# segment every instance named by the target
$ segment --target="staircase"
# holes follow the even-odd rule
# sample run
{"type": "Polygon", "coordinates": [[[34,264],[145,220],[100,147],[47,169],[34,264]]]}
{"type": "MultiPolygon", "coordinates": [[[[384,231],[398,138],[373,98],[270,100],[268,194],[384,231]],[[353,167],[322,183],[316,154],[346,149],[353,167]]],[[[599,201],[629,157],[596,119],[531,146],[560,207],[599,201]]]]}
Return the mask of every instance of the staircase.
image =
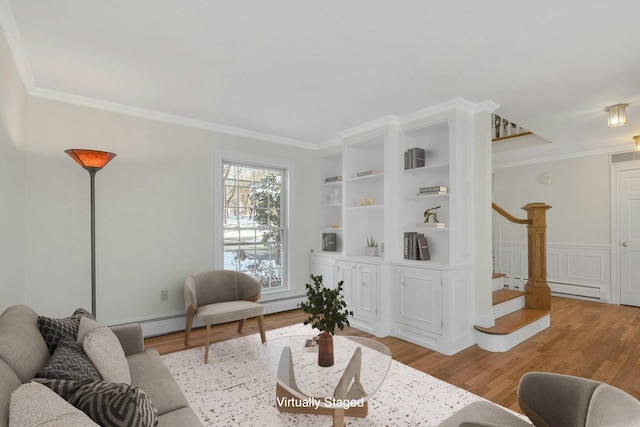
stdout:
{"type": "Polygon", "coordinates": [[[498,213],[514,224],[527,225],[527,242],[529,266],[528,279],[524,292],[517,290],[505,288],[504,280],[505,274],[493,274],[492,295],[494,326],[490,327],[475,326],[476,332],[476,341],[479,347],[488,351],[497,352],[505,352],[526,340],[550,326],[550,316],[551,310],[550,289],[546,282],[546,228],[545,211],[551,207],[540,203],[527,204],[523,209],[528,213],[528,219],[517,219],[498,206],[493,203],[493,209],[498,213]]]}
{"type": "Polygon", "coordinates": [[[505,352],[526,340],[550,326],[550,310],[538,310],[525,307],[525,293],[518,291],[500,287],[503,280],[504,274],[493,274],[494,289],[492,297],[495,325],[490,328],[475,326],[477,345],[484,350],[495,352],[505,352]]]}

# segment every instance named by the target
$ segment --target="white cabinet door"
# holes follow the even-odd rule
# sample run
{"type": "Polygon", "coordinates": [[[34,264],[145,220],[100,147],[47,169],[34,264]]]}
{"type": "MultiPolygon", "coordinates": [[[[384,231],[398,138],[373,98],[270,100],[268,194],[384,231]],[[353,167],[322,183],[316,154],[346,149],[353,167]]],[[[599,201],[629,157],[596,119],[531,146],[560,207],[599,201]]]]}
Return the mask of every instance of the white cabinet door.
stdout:
{"type": "Polygon", "coordinates": [[[433,333],[442,334],[443,325],[442,320],[442,271],[407,267],[397,267],[396,280],[397,291],[396,296],[396,321],[411,326],[433,333]]]}
{"type": "Polygon", "coordinates": [[[337,266],[338,274],[338,281],[343,281],[343,293],[345,301],[347,304],[347,309],[355,312],[354,301],[354,287],[356,282],[357,264],[353,262],[344,261],[340,261],[337,266]]]}
{"type": "Polygon", "coordinates": [[[356,267],[358,272],[357,277],[358,281],[355,286],[356,296],[356,308],[355,317],[363,321],[372,322],[376,321],[377,311],[377,266],[369,264],[360,264],[356,267]]]}
{"type": "Polygon", "coordinates": [[[354,312],[354,318],[363,322],[372,323],[376,320],[377,314],[377,286],[378,266],[373,264],[362,263],[346,261],[340,261],[338,264],[338,275],[339,279],[344,281],[343,287],[345,300],[347,304],[348,309],[354,312]]]}
{"type": "Polygon", "coordinates": [[[334,288],[337,286],[337,282],[335,273],[336,263],[334,258],[320,255],[314,253],[311,257],[311,264],[312,274],[316,276],[322,276],[323,280],[323,284],[325,287],[334,288]]]}

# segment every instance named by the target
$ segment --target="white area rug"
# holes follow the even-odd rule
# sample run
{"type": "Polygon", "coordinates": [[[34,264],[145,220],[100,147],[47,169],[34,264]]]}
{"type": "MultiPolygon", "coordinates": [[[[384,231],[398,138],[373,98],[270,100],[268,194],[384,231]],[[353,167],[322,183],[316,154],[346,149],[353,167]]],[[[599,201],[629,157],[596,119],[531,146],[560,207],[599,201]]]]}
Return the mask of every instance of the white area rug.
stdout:
{"type": "MultiPolygon", "coordinates": [[[[204,348],[187,350],[162,357],[183,390],[189,402],[205,426],[332,426],[332,418],[327,416],[281,413],[275,407],[275,380],[261,362],[259,354],[261,344],[258,334],[212,344],[210,348],[208,365],[204,365],[204,348]]],[[[453,413],[472,402],[483,399],[471,393],[392,360],[392,365],[384,383],[369,402],[369,412],[366,418],[344,417],[347,426],[436,426],[453,413]]],[[[267,339],[289,335],[316,335],[309,326],[300,324],[267,332],[267,339]]]]}

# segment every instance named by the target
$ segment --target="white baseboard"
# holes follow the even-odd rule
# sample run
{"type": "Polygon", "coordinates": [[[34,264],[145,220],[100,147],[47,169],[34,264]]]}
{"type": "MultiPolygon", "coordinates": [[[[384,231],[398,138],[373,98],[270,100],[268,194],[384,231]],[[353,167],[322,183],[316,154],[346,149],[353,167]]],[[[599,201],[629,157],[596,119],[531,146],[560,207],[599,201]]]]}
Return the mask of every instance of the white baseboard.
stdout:
{"type": "MultiPolygon", "coordinates": [[[[141,320],[137,322],[141,325],[143,332],[145,338],[183,331],[185,330],[185,313],[179,313],[160,318],[156,318],[141,320]]],[[[296,309],[299,303],[305,300],[306,296],[288,298],[261,302],[265,307],[265,314],[269,314],[296,309]]],[[[204,326],[194,319],[193,327],[197,327],[204,326]]]]}

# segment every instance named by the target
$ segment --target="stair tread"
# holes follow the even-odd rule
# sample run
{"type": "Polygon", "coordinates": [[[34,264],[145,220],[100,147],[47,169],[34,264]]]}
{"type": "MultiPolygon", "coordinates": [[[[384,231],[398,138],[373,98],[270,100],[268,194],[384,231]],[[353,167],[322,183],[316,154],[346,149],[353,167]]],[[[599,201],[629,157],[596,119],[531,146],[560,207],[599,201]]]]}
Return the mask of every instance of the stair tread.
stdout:
{"type": "Polygon", "coordinates": [[[509,334],[522,328],[551,313],[549,310],[536,310],[525,308],[506,315],[497,319],[494,326],[490,328],[475,326],[475,329],[484,333],[496,335],[504,335],[509,334]]]}
{"type": "Polygon", "coordinates": [[[504,302],[520,297],[524,295],[524,292],[514,290],[504,288],[506,289],[501,289],[493,292],[492,297],[492,305],[497,305],[504,302]]]}
{"type": "Polygon", "coordinates": [[[493,272],[492,275],[492,279],[498,279],[496,278],[506,277],[506,274],[502,273],[497,273],[493,272]]]}

